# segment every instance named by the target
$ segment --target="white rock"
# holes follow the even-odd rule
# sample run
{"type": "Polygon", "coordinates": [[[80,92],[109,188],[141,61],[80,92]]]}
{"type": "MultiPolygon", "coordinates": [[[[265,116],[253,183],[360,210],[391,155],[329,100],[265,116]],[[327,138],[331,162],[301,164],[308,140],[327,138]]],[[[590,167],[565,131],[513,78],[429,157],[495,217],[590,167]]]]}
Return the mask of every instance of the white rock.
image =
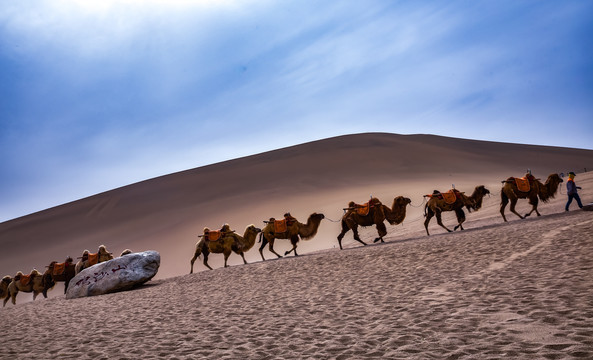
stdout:
{"type": "Polygon", "coordinates": [[[144,252],[128,254],[108,261],[97,264],[85,269],[78,274],[70,281],[66,296],[67,300],[68,299],[105,294],[130,289],[138,285],[145,283],[155,276],[160,265],[160,254],[156,251],[146,251],[144,252]]]}

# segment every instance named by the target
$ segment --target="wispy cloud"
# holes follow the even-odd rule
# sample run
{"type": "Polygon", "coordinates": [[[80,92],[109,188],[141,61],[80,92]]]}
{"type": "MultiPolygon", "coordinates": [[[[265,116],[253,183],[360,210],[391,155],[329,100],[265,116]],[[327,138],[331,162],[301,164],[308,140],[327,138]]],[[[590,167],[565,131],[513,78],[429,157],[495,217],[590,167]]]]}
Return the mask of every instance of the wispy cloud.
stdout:
{"type": "Polygon", "coordinates": [[[142,179],[239,156],[349,132],[374,131],[439,134],[494,140],[590,147],[593,86],[590,62],[593,53],[589,35],[593,29],[593,5],[586,2],[506,1],[492,3],[367,1],[353,2],[240,0],[214,1],[101,1],[53,0],[34,3],[11,2],[0,7],[0,80],[7,85],[0,88],[0,195],[3,199],[0,219],[6,219],[142,179]],[[519,121],[541,132],[528,135],[520,130],[510,134],[500,130],[519,121]],[[576,134],[555,124],[568,118],[581,130],[576,134]],[[234,141],[232,148],[213,141],[218,133],[234,141]]]}

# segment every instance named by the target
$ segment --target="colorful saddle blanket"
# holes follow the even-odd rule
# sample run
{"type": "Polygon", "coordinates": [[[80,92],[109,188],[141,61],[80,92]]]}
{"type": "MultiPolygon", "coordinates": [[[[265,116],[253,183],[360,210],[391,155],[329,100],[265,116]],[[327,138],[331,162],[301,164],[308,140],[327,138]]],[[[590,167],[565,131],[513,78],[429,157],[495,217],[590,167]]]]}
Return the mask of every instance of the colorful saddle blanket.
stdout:
{"type": "Polygon", "coordinates": [[[369,214],[370,210],[371,207],[370,202],[368,202],[364,204],[355,204],[356,211],[358,215],[362,216],[366,216],[369,214]]]}
{"type": "Polygon", "coordinates": [[[52,275],[63,275],[65,272],[67,263],[65,262],[63,263],[54,263],[53,268],[52,275]]]}
{"type": "Polygon", "coordinates": [[[32,278],[31,274],[27,275],[22,275],[20,278],[20,282],[22,286],[27,286],[31,282],[31,278],[32,278]]]}
{"type": "Polygon", "coordinates": [[[518,191],[523,192],[529,192],[530,190],[530,186],[529,179],[525,177],[521,177],[523,178],[514,178],[518,191]]]}
{"type": "Polygon", "coordinates": [[[450,205],[455,203],[456,201],[459,197],[461,193],[458,190],[452,189],[447,192],[440,192],[436,190],[431,194],[425,195],[425,197],[433,198],[442,199],[446,202],[445,203],[450,205]]]}
{"type": "Polygon", "coordinates": [[[277,233],[286,233],[288,230],[288,225],[286,219],[281,219],[283,220],[274,220],[274,232],[277,233]]]}
{"type": "Polygon", "coordinates": [[[206,238],[210,241],[217,241],[222,238],[222,234],[220,230],[210,230],[208,234],[208,238],[206,238]]]}
{"type": "Polygon", "coordinates": [[[97,264],[98,264],[99,260],[99,253],[89,253],[88,255],[88,259],[87,259],[89,266],[91,266],[97,264]]]}
{"type": "Polygon", "coordinates": [[[447,204],[451,204],[455,203],[458,197],[458,194],[459,192],[453,189],[452,189],[447,192],[443,193],[441,193],[443,199],[447,204]]]}

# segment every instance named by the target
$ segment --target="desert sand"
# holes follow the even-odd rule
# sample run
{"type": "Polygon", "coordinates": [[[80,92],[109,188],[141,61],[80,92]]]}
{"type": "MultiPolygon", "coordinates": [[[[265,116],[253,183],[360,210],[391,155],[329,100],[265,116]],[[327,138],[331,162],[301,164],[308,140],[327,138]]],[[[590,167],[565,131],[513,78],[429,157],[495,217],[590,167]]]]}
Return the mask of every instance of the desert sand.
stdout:
{"type": "MultiPolygon", "coordinates": [[[[521,220],[507,211],[508,223],[503,223],[499,213],[501,179],[523,175],[527,167],[544,180],[549,172],[577,171],[577,181],[584,204],[593,201],[593,173],[581,173],[593,160],[593,151],[478,142],[428,136],[402,136],[387,134],[366,134],[331,139],[209,166],[143,182],[0,224],[1,269],[5,274],[36,267],[103,243],[116,253],[128,247],[138,251],[152,249],[161,252],[161,269],[157,278],[134,291],[66,301],[59,286],[50,291],[50,298],[31,301],[31,294],[20,293],[16,307],[11,304],[0,310],[2,347],[0,358],[213,358],[320,358],[471,358],[482,359],[515,358],[593,358],[593,217],[593,212],[580,211],[574,202],[570,212],[563,212],[566,199],[564,183],[553,200],[538,207],[543,216],[521,220]],[[231,255],[228,268],[222,268],[222,255],[210,255],[211,272],[196,261],[197,274],[187,275],[194,245],[201,227],[229,223],[240,232],[249,224],[289,211],[302,221],[314,210],[327,215],[315,239],[299,242],[299,257],[276,258],[265,249],[266,262],[260,260],[256,245],[247,255],[248,265],[243,265],[239,256],[231,255]],[[345,250],[337,249],[338,220],[349,200],[365,202],[372,193],[389,205],[396,194],[412,198],[404,224],[388,227],[387,243],[362,246],[348,233],[344,240],[345,250]],[[492,191],[481,210],[467,215],[464,232],[447,233],[432,220],[429,238],[423,228],[423,196],[434,189],[447,190],[452,186],[469,193],[480,183],[492,191]],[[277,169],[297,164],[296,171],[288,173],[277,169]]],[[[371,227],[360,230],[362,239],[371,243],[377,232],[371,227]]],[[[289,242],[276,241],[278,253],[289,249],[289,242]]],[[[517,205],[521,214],[530,208],[524,199],[517,205]]],[[[447,226],[455,224],[453,213],[443,216],[447,226]]]]}

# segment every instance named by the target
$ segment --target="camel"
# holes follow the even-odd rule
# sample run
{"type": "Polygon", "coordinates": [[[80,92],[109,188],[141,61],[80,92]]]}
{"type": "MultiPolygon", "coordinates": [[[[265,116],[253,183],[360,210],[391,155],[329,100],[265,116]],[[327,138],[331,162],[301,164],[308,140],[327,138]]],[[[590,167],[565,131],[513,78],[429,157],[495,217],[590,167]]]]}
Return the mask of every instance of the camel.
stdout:
{"type": "Polygon", "coordinates": [[[76,273],[75,268],[75,264],[73,264],[73,258],[69,257],[61,264],[56,261],[52,261],[48,267],[47,265],[47,270],[43,277],[45,277],[47,273],[50,277],[48,281],[46,277],[46,282],[51,280],[54,284],[59,281],[63,281],[65,284],[64,290],[64,294],[66,293],[70,280],[74,277],[76,273]]]}
{"type": "Polygon", "coordinates": [[[10,293],[8,289],[9,285],[12,281],[12,277],[8,275],[3,277],[0,281],[0,300],[4,300],[4,306],[10,297],[10,293]]]}
{"type": "Polygon", "coordinates": [[[378,233],[378,237],[374,239],[374,242],[384,242],[383,238],[388,233],[384,222],[386,219],[390,225],[398,225],[404,221],[406,214],[406,206],[411,203],[410,199],[402,196],[394,197],[392,209],[383,204],[376,198],[372,198],[369,203],[370,207],[367,215],[362,215],[358,213],[356,204],[351,201],[346,213],[343,215],[341,223],[342,230],[338,237],[340,249],[343,249],[342,244],[342,240],[344,236],[349,230],[353,230],[354,239],[366,246],[367,244],[360,239],[358,232],[358,225],[363,227],[375,225],[378,233]]]}
{"type": "Polygon", "coordinates": [[[285,256],[293,252],[295,256],[298,256],[296,250],[299,239],[308,240],[314,237],[317,233],[321,220],[326,217],[320,213],[312,213],[309,217],[306,224],[300,223],[295,218],[293,223],[287,227],[287,231],[282,233],[275,233],[274,224],[274,218],[271,218],[263,229],[259,240],[262,244],[259,249],[260,254],[264,262],[263,250],[269,242],[269,251],[276,255],[279,258],[283,257],[274,251],[273,247],[275,239],[290,239],[291,243],[293,246],[291,250],[285,252],[285,256]]]}
{"type": "MultiPolygon", "coordinates": [[[[191,260],[191,267],[190,274],[192,274],[195,260],[202,254],[204,255],[204,265],[212,270],[208,263],[208,257],[210,253],[224,253],[224,267],[227,267],[227,261],[231,253],[234,252],[242,257],[244,264],[248,264],[243,254],[251,249],[255,243],[256,236],[261,230],[252,224],[246,228],[243,237],[231,231],[228,225],[223,226],[223,234],[221,239],[211,242],[207,236],[203,236],[202,238],[196,245],[194,256],[191,260]]],[[[209,229],[205,228],[205,234],[209,233],[209,229]]]]}
{"type": "MultiPolygon", "coordinates": [[[[454,203],[448,204],[444,199],[437,196],[430,196],[430,197],[425,206],[425,215],[426,219],[424,225],[428,236],[429,235],[428,226],[432,217],[436,215],[437,223],[442,227],[449,232],[452,232],[442,222],[442,212],[447,211],[455,211],[458,223],[454,228],[455,231],[456,229],[464,230],[462,225],[466,218],[463,208],[465,206],[470,212],[473,210],[477,211],[481,208],[484,195],[490,194],[490,191],[481,185],[475,187],[474,191],[470,197],[461,192],[456,192],[457,197],[454,203]]],[[[432,195],[441,194],[436,189],[432,195]]]]}
{"type": "Polygon", "coordinates": [[[120,257],[121,257],[125,255],[131,254],[133,253],[132,250],[128,249],[125,249],[121,252],[120,257]]]}
{"type": "Polygon", "coordinates": [[[16,297],[19,291],[29,293],[33,292],[33,300],[35,300],[38,294],[42,293],[46,299],[47,297],[47,292],[53,285],[47,289],[44,283],[44,275],[34,268],[28,276],[30,280],[25,284],[20,280],[26,277],[23,273],[19,271],[12,280],[8,287],[9,295],[4,300],[4,304],[5,306],[9,299],[9,296],[12,301],[13,305],[16,305],[16,297]]]}
{"type": "Polygon", "coordinates": [[[516,183],[512,177],[502,181],[503,185],[501,192],[501,197],[500,212],[503,218],[504,222],[508,222],[504,213],[506,205],[510,202],[510,211],[515,214],[520,218],[523,219],[529,216],[535,211],[537,216],[541,216],[537,209],[539,200],[545,203],[554,197],[560,185],[563,181],[557,173],[551,173],[548,177],[545,183],[543,184],[537,179],[532,176],[528,176],[530,188],[528,192],[523,192],[518,190],[516,183]],[[515,207],[518,199],[524,199],[527,198],[529,203],[532,207],[531,211],[523,216],[522,216],[516,212],[515,207]]]}
{"type": "Polygon", "coordinates": [[[75,267],[75,274],[77,274],[84,269],[96,264],[110,260],[114,258],[112,254],[106,250],[105,245],[100,245],[98,249],[97,258],[97,262],[91,261],[93,260],[88,258],[93,255],[88,250],[84,250],[83,255],[77,263],[75,267]]]}

